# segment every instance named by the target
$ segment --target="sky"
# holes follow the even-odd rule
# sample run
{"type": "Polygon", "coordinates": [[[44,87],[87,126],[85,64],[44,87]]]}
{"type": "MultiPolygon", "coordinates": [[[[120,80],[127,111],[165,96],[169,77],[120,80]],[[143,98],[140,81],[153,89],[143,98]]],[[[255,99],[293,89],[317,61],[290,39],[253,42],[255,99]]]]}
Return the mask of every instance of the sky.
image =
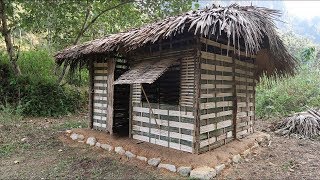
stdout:
{"type": "Polygon", "coordinates": [[[288,14],[291,14],[303,19],[312,19],[313,17],[320,16],[320,1],[284,1],[284,3],[288,12],[288,14]]]}
{"type": "MultiPolygon", "coordinates": [[[[283,3],[285,7],[285,11],[284,13],[288,15],[293,15],[302,19],[307,19],[309,20],[313,18],[313,17],[320,16],[320,1],[302,1],[291,0],[287,1],[282,1],[283,3]]],[[[273,7],[280,3],[281,1],[277,0],[267,0],[269,1],[263,0],[260,1],[256,0],[251,0],[253,1],[247,0],[238,1],[232,0],[199,0],[200,5],[202,6],[209,5],[215,2],[218,2],[219,4],[238,3],[242,4],[243,5],[249,5],[252,3],[253,5],[264,6],[269,5],[269,8],[277,9],[277,7],[273,7]]]]}
{"type": "Polygon", "coordinates": [[[199,0],[200,8],[204,8],[205,6],[209,6],[214,3],[224,6],[235,3],[242,5],[251,5],[270,8],[280,10],[282,14],[280,18],[281,22],[277,23],[278,29],[285,32],[288,31],[292,31],[298,35],[305,37],[311,40],[320,44],[320,1],[315,0],[311,1],[285,0],[199,0]]]}

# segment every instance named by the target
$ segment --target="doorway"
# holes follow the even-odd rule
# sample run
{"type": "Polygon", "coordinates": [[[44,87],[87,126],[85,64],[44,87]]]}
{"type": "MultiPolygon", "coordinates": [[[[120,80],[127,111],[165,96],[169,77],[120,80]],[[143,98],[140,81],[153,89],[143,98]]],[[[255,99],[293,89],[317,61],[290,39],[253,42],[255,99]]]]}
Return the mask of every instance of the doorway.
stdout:
{"type": "MultiPolygon", "coordinates": [[[[130,85],[126,84],[115,84],[114,87],[114,98],[113,111],[114,109],[113,116],[113,131],[116,135],[121,136],[128,136],[129,134],[129,115],[130,93],[130,85]]],[[[115,65],[114,76],[114,80],[118,79],[122,74],[126,72],[129,68],[127,61],[124,59],[117,59],[115,65]]]]}

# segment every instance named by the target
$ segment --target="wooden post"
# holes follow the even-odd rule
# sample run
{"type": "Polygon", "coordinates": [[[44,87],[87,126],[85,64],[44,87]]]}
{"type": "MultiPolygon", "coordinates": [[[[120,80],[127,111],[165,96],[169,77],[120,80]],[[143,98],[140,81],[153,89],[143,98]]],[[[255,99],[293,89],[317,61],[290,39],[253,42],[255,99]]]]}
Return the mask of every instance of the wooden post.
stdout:
{"type": "Polygon", "coordinates": [[[108,67],[107,74],[108,72],[107,82],[107,129],[112,136],[113,132],[113,111],[114,93],[114,77],[115,63],[115,59],[111,58],[113,59],[109,59],[108,63],[108,67]]]}
{"type": "Polygon", "coordinates": [[[200,146],[200,108],[199,104],[200,99],[201,73],[201,51],[200,47],[201,47],[200,37],[197,37],[197,41],[195,51],[195,60],[194,58],[195,64],[195,101],[194,105],[195,111],[194,109],[195,119],[195,149],[194,149],[196,154],[199,154],[200,146]]]}
{"type": "Polygon", "coordinates": [[[233,51],[232,57],[233,67],[232,65],[233,83],[233,114],[232,112],[233,116],[233,126],[234,124],[233,135],[234,139],[237,139],[237,134],[236,136],[237,128],[237,96],[236,85],[236,81],[235,77],[236,75],[235,70],[236,66],[235,59],[235,54],[233,51]]]}
{"type": "Polygon", "coordinates": [[[130,84],[130,94],[129,99],[130,97],[129,102],[129,138],[132,138],[132,117],[133,107],[132,103],[133,93],[133,84],[130,84]]]}
{"type": "Polygon", "coordinates": [[[89,102],[88,106],[89,114],[88,128],[92,129],[93,127],[93,106],[94,90],[94,63],[92,59],[90,62],[89,60],[89,68],[88,66],[89,70],[89,102]]]}

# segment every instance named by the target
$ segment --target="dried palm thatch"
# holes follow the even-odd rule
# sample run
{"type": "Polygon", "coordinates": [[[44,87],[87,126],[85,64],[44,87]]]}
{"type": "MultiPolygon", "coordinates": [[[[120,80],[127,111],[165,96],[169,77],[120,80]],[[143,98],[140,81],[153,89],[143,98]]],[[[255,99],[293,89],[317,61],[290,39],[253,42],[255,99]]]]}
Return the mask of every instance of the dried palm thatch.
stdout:
{"type": "Polygon", "coordinates": [[[126,32],[115,34],[99,39],[87,42],[81,45],[74,46],[57,53],[55,57],[58,65],[65,63],[73,67],[80,64],[84,64],[89,59],[90,55],[96,54],[100,54],[112,56],[116,54],[125,55],[130,52],[149,43],[154,43],[161,39],[165,39],[183,33],[190,32],[198,36],[225,36],[228,40],[228,44],[239,47],[240,41],[244,42],[246,52],[255,54],[263,48],[267,48],[270,59],[274,61],[274,67],[273,72],[279,74],[294,74],[295,66],[296,61],[288,52],[276,31],[275,21],[280,15],[279,11],[261,7],[249,6],[241,6],[234,4],[229,6],[224,7],[213,5],[212,7],[201,10],[191,11],[176,17],[169,17],[161,21],[153,23],[138,29],[134,29],[126,32]]]}
{"type": "Polygon", "coordinates": [[[299,137],[306,138],[314,138],[320,135],[320,113],[314,110],[310,109],[306,112],[300,113],[295,115],[291,117],[286,118],[276,126],[277,131],[276,129],[275,133],[281,135],[285,136],[289,136],[292,134],[298,135],[299,137]]]}

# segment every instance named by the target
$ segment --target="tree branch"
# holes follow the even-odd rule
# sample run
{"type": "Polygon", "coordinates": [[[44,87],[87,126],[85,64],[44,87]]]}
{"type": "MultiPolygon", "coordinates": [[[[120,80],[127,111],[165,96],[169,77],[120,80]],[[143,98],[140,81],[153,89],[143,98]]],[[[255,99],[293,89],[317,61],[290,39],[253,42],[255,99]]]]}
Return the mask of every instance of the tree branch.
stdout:
{"type": "Polygon", "coordinates": [[[87,0],[87,8],[86,12],[85,19],[82,26],[80,31],[77,36],[73,44],[74,45],[76,45],[78,42],[81,36],[83,35],[85,26],[87,23],[89,17],[90,11],[91,7],[90,9],[89,2],[89,0],[87,0]]]}
{"type": "MultiPolygon", "coordinates": [[[[128,0],[106,9],[102,11],[97,15],[88,23],[87,23],[90,11],[90,10],[88,7],[87,9],[84,23],[83,23],[82,27],[77,36],[73,44],[76,45],[85,32],[87,31],[92,24],[94,24],[97,19],[102,15],[108,11],[112,10],[129,3],[135,2],[135,0],[128,0]]],[[[67,65],[65,62],[61,73],[58,79],[58,83],[60,84],[66,72],[67,66],[67,65]]],[[[87,5],[89,8],[89,1],[87,1],[87,5]]]]}
{"type": "Polygon", "coordinates": [[[108,11],[115,9],[126,4],[131,3],[136,1],[134,0],[129,0],[125,1],[114,6],[106,9],[102,11],[91,20],[85,27],[82,31],[80,31],[77,37],[79,37],[80,38],[89,28],[99,17],[108,11]]]}

